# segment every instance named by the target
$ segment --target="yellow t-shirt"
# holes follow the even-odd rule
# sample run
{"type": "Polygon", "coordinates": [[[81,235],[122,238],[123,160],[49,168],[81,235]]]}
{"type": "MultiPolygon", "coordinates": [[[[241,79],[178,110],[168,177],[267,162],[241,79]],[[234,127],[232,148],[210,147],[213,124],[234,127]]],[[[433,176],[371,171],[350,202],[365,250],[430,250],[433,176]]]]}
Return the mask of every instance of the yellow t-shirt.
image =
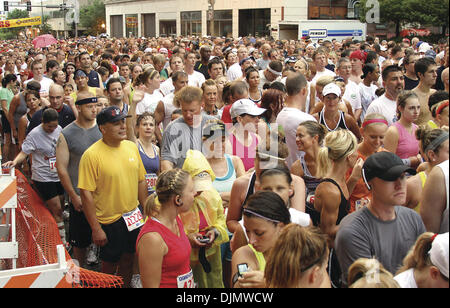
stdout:
{"type": "Polygon", "coordinates": [[[96,215],[100,224],[110,224],[121,218],[122,214],[127,213],[135,209],[138,205],[138,183],[145,180],[145,170],[136,144],[127,140],[122,141],[119,147],[111,147],[107,145],[100,139],[85,151],[81,159],[79,169],[79,179],[78,188],[92,192],[96,209],[96,215]]]}
{"type": "MultiPolygon", "coordinates": [[[[93,94],[93,96],[97,97],[97,93],[96,89],[98,88],[92,87],[87,87],[89,88],[88,91],[93,94]]],[[[77,100],[77,94],[76,92],[72,92],[70,95],[74,100],[75,103],[77,100]]]]}

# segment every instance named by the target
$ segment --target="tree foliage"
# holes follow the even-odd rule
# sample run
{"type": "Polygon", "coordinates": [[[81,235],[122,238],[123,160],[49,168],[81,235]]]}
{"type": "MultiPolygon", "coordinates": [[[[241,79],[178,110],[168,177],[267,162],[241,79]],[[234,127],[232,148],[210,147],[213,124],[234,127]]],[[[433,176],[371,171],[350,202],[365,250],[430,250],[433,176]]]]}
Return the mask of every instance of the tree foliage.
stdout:
{"type": "Polygon", "coordinates": [[[87,5],[80,8],[80,22],[81,26],[87,28],[86,33],[95,35],[98,33],[103,31],[101,25],[105,22],[106,18],[106,14],[105,5],[102,0],[95,0],[88,5],[87,5]]]}
{"type": "MultiPolygon", "coordinates": [[[[12,39],[17,38],[17,36],[20,32],[24,30],[24,27],[16,27],[12,28],[2,29],[0,31],[0,39],[12,39]]],[[[16,8],[15,9],[9,12],[8,15],[7,20],[24,18],[28,18],[29,16],[29,12],[25,10],[21,10],[16,8]]]]}
{"type": "Polygon", "coordinates": [[[448,12],[449,8],[449,0],[375,0],[361,0],[359,4],[360,14],[360,20],[363,22],[372,22],[366,20],[376,8],[375,5],[379,5],[379,11],[380,23],[387,24],[394,24],[396,28],[396,36],[399,36],[402,27],[408,24],[416,26],[425,26],[427,25],[442,26],[444,34],[449,22],[449,16],[448,12]]]}

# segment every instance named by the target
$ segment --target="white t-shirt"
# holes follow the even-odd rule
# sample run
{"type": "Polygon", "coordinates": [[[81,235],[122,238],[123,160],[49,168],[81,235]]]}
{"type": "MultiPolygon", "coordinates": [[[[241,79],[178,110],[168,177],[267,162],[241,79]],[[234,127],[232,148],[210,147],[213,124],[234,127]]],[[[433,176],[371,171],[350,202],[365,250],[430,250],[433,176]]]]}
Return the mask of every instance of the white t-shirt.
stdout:
{"type": "Polygon", "coordinates": [[[315,87],[316,82],[320,77],[325,76],[336,76],[336,74],[332,71],[325,68],[324,71],[321,72],[317,71],[314,77],[311,81],[311,85],[312,83],[315,87]]]}
{"type": "Polygon", "coordinates": [[[163,95],[157,90],[155,90],[152,94],[146,93],[144,95],[143,99],[139,102],[137,103],[136,110],[136,115],[139,115],[145,112],[149,112],[153,114],[154,113],[158,103],[163,99],[163,95]]]}
{"type": "MultiPolygon", "coordinates": [[[[191,86],[198,87],[200,88],[205,81],[205,78],[203,74],[199,72],[195,71],[194,70],[194,74],[188,75],[188,85],[191,86]]],[[[160,85],[159,91],[161,92],[163,96],[165,96],[175,91],[175,88],[173,84],[172,78],[170,77],[160,85]]]]}
{"type": "Polygon", "coordinates": [[[160,84],[160,86],[159,90],[163,96],[165,96],[173,92],[174,92],[175,88],[172,81],[172,79],[171,77],[169,78],[160,84]]]}
{"type": "Polygon", "coordinates": [[[242,70],[240,65],[238,64],[240,63],[236,63],[229,67],[229,68],[227,72],[227,77],[230,82],[242,77],[242,70]]]}
{"type": "MultiPolygon", "coordinates": [[[[51,85],[52,84],[54,83],[52,79],[45,77],[44,76],[40,82],[39,82],[41,86],[40,92],[39,90],[40,95],[48,95],[49,93],[49,89],[51,85]]],[[[25,85],[29,82],[33,80],[33,81],[37,81],[33,79],[32,79],[24,82],[25,85]]]]}
{"type": "Polygon", "coordinates": [[[369,88],[362,82],[357,86],[359,86],[359,90],[361,102],[362,111],[361,116],[361,122],[363,122],[365,116],[368,108],[373,101],[379,97],[375,94],[375,92],[378,88],[375,84],[371,84],[369,88]]]}
{"type": "Polygon", "coordinates": [[[354,111],[361,109],[361,103],[360,90],[358,84],[350,80],[348,80],[343,97],[345,100],[349,101],[352,107],[354,113],[356,112],[354,111]]]}
{"type": "Polygon", "coordinates": [[[395,280],[398,282],[401,288],[418,288],[414,276],[414,270],[415,269],[411,268],[395,276],[394,279],[395,280]]]}
{"type": "Polygon", "coordinates": [[[297,147],[296,140],[296,131],[300,123],[311,120],[317,122],[315,118],[311,115],[301,111],[297,108],[288,107],[284,107],[277,116],[276,123],[282,126],[284,130],[286,138],[286,143],[288,147],[289,151],[289,155],[286,161],[289,168],[295,161],[299,159],[300,152],[297,147]]]}
{"type": "Polygon", "coordinates": [[[162,99],[163,104],[164,106],[164,110],[165,116],[162,123],[163,123],[164,130],[171,121],[171,119],[173,111],[177,109],[177,107],[173,105],[173,101],[175,94],[176,93],[170,93],[162,99]]]}
{"type": "Polygon", "coordinates": [[[396,101],[391,100],[389,99],[384,95],[382,95],[382,96],[373,101],[370,105],[367,110],[366,115],[373,113],[383,114],[382,115],[387,119],[388,123],[389,127],[390,126],[395,122],[397,121],[396,111],[397,105],[396,101]]]}
{"type": "Polygon", "coordinates": [[[205,82],[205,78],[203,74],[197,71],[194,71],[193,74],[189,75],[188,76],[188,82],[189,86],[199,87],[200,88],[203,84],[205,82]]]}

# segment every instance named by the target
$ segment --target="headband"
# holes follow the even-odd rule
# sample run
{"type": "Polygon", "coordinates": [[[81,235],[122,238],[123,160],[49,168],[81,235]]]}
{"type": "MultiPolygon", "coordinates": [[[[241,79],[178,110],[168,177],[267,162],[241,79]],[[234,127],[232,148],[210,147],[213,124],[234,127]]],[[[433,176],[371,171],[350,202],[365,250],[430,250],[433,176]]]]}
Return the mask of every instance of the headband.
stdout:
{"type": "Polygon", "coordinates": [[[264,216],[253,211],[249,210],[245,208],[244,209],[243,211],[247,213],[251,214],[258,217],[275,223],[279,223],[280,221],[268,218],[264,216]]]}
{"type": "Polygon", "coordinates": [[[447,100],[445,101],[441,104],[439,106],[436,111],[436,115],[440,114],[444,108],[449,106],[449,101],[447,100]]]}
{"type": "Polygon", "coordinates": [[[271,66],[267,66],[267,70],[273,74],[279,76],[283,75],[282,74],[281,72],[278,72],[274,70],[271,68],[269,67],[271,66]]]}
{"type": "Polygon", "coordinates": [[[363,122],[362,127],[363,128],[368,125],[374,123],[381,123],[385,124],[389,126],[388,122],[386,120],[382,119],[369,119],[371,120],[367,120],[363,122]]]}
{"type": "Polygon", "coordinates": [[[450,137],[448,132],[442,132],[441,135],[440,135],[429,144],[425,150],[425,154],[426,153],[431,150],[433,151],[441,144],[450,137]]]}
{"type": "Polygon", "coordinates": [[[283,158],[277,157],[266,153],[262,153],[258,152],[257,154],[259,158],[264,157],[270,159],[275,159],[283,162],[286,160],[283,158]]]}
{"type": "Polygon", "coordinates": [[[82,105],[92,103],[97,103],[98,100],[97,97],[89,97],[91,98],[80,99],[82,100],[78,100],[74,103],[77,105],[82,105]]]}

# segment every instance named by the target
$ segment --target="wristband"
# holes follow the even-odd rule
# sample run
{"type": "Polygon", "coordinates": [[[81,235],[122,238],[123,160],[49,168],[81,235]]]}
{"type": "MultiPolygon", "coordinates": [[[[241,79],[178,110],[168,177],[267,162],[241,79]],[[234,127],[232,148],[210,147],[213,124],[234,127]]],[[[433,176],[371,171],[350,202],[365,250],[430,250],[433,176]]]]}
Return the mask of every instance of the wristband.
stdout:
{"type": "Polygon", "coordinates": [[[408,159],[402,159],[403,163],[408,166],[410,167],[411,165],[411,161],[408,157],[408,159]]]}

